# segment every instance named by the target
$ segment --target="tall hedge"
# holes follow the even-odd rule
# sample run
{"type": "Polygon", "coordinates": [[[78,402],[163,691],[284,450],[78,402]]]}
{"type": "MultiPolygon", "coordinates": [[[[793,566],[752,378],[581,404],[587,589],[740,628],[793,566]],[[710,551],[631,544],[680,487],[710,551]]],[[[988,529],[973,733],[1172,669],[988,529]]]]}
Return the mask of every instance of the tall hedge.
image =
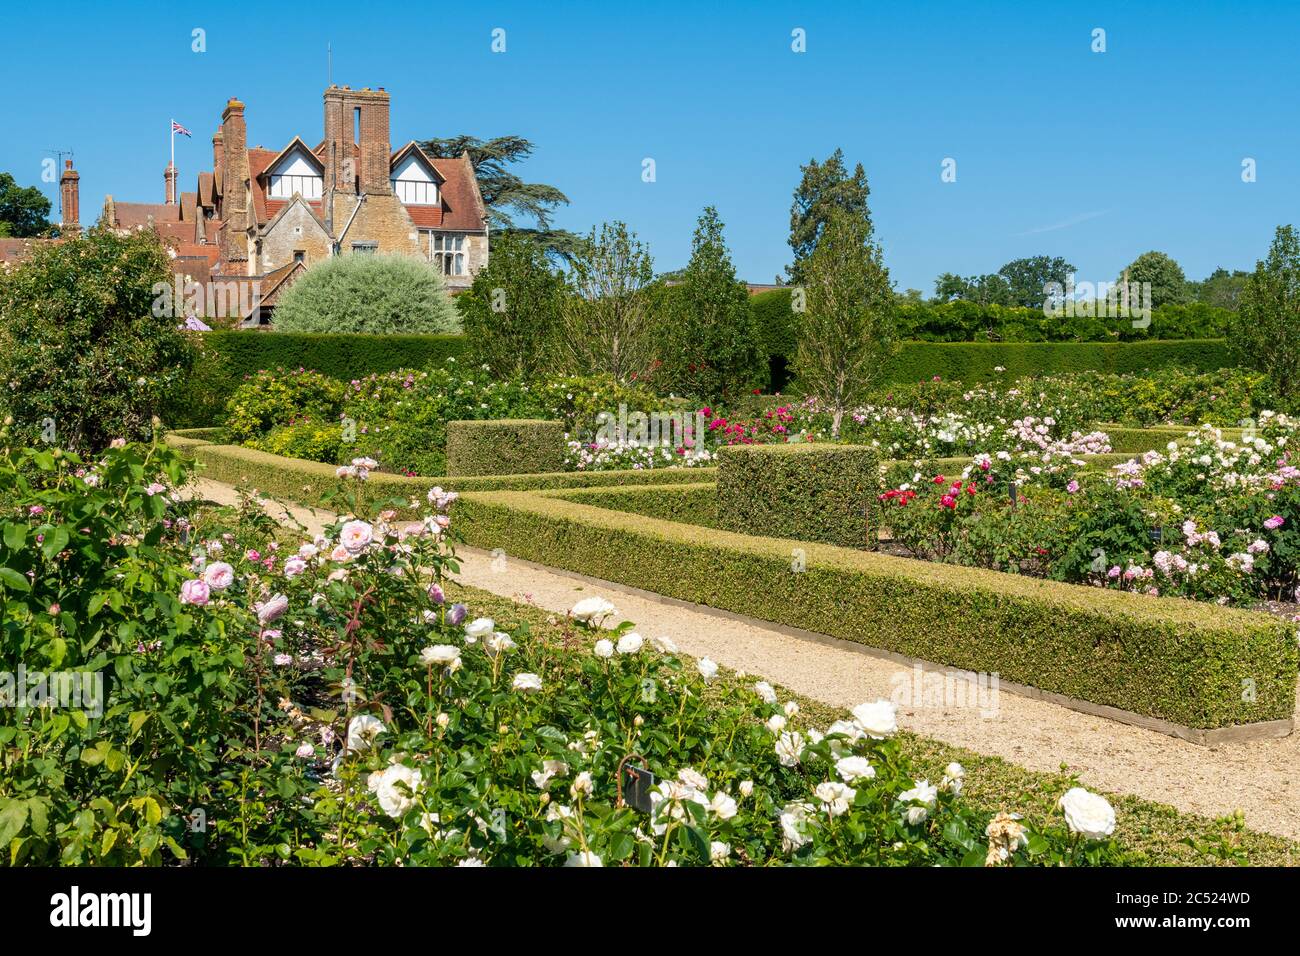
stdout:
{"type": "Polygon", "coordinates": [[[888,362],[884,378],[891,383],[913,382],[938,376],[944,379],[972,383],[994,379],[1038,376],[1047,374],[1093,370],[1116,373],[1129,373],[1166,366],[1181,366],[1203,372],[1234,365],[1224,339],[1182,340],[1138,342],[1028,343],[952,343],[906,342],[888,362]],[[1006,369],[1003,373],[995,372],[996,367],[1006,369]]]}
{"type": "Polygon", "coordinates": [[[200,335],[203,356],[191,381],[186,399],[168,424],[177,427],[198,427],[219,424],[226,402],[245,377],[260,370],[306,368],[344,381],[403,368],[420,368],[466,354],[466,339],[460,335],[376,335],[321,333],[275,333],[254,330],[210,331],[200,335]]]}

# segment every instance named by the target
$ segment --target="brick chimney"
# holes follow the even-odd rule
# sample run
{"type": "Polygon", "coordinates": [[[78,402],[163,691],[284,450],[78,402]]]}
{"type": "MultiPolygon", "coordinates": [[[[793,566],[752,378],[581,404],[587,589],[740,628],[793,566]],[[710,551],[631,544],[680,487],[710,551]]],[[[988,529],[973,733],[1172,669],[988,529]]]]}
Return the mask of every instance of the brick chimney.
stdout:
{"type": "Polygon", "coordinates": [[[390,105],[388,93],[383,90],[372,91],[367,88],[354,94],[354,101],[360,112],[359,122],[360,130],[359,144],[360,148],[360,192],[373,195],[386,195],[391,193],[390,170],[390,105]]]}
{"type": "Polygon", "coordinates": [[[358,192],[376,195],[391,194],[389,125],[390,121],[389,95],[386,91],[365,89],[356,91],[335,85],[328,88],[324,94],[326,188],[345,194],[358,192]],[[350,177],[348,159],[352,160],[350,177]]]}
{"type": "Polygon", "coordinates": [[[60,180],[62,218],[61,225],[62,230],[71,233],[79,232],[79,174],[74,170],[72,159],[67,159],[60,180]]]}
{"type": "Polygon", "coordinates": [[[236,98],[230,98],[223,112],[222,133],[222,192],[221,215],[225,223],[223,257],[228,261],[246,261],[248,257],[247,229],[250,174],[247,150],[244,104],[236,98]]]}
{"type": "Polygon", "coordinates": [[[214,193],[219,196],[221,192],[222,182],[222,173],[224,153],[223,140],[223,134],[220,128],[212,137],[213,155],[213,179],[214,193]]]}
{"type": "Polygon", "coordinates": [[[165,203],[173,206],[176,202],[176,192],[177,170],[171,163],[164,171],[165,187],[165,203]]]}

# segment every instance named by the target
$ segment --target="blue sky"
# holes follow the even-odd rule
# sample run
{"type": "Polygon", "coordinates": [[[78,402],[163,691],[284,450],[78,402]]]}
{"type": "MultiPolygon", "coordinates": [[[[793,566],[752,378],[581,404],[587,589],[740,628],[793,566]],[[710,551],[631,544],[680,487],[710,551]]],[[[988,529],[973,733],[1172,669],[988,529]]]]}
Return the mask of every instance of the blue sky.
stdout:
{"type": "Polygon", "coordinates": [[[1264,254],[1276,224],[1300,221],[1300,3],[818,3],[604,4],[562,3],[244,5],[248,20],[219,21],[220,4],[111,2],[9,5],[0,42],[0,75],[6,91],[0,168],[56,197],[57,186],[38,181],[48,147],[72,148],[81,174],[83,221],[97,214],[107,192],[123,200],[161,201],[171,116],[196,134],[176,141],[183,189],[211,162],[210,138],[228,96],[246,101],[250,144],[281,148],[295,133],[314,144],[320,138],[327,41],[333,44],[336,83],[387,88],[392,93],[392,141],[458,134],[527,136],[538,148],[522,174],[560,187],[573,199],[556,224],[583,232],[601,220],[624,219],[648,242],[660,271],[685,264],[695,218],[706,203],[719,207],[740,275],[769,283],[788,261],[788,210],[801,163],[839,148],[867,169],[875,227],[896,285],[930,292],[939,272],[985,273],[1020,255],[1063,255],[1077,266],[1080,280],[1110,280],[1134,256],[1153,247],[1170,253],[1197,279],[1218,266],[1248,268],[1264,254]],[[1248,156],[1257,162],[1257,182],[1242,183],[1240,163],[1248,156]],[[205,29],[207,52],[191,52],[191,30],[205,29]],[[956,159],[957,181],[940,182],[941,162],[956,159]],[[806,30],[807,53],[791,52],[793,29],[806,30]],[[491,31],[506,30],[506,53],[491,52],[491,31]],[[1091,52],[1093,29],[1106,30],[1106,53],[1091,52]],[[656,162],[657,182],[640,178],[645,157],[656,162]]]}

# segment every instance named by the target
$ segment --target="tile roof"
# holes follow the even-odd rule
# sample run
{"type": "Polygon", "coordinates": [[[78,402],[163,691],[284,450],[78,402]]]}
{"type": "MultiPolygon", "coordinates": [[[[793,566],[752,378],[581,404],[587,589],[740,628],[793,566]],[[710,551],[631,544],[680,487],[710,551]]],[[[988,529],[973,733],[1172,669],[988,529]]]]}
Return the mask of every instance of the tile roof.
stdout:
{"type": "Polygon", "coordinates": [[[155,224],[171,222],[180,223],[180,204],[169,205],[164,203],[138,203],[114,201],[113,205],[116,219],[116,226],[126,229],[147,225],[151,216],[155,224]]]}

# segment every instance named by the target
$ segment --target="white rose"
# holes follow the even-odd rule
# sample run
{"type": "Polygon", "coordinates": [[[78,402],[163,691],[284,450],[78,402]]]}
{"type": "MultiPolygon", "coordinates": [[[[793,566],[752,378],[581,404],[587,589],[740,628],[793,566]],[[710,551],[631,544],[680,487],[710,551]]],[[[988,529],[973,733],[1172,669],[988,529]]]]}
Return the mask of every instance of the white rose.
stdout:
{"type": "Polygon", "coordinates": [[[1116,820],[1114,810],[1107,800],[1082,788],[1075,787],[1069,790],[1061,797],[1059,804],[1070,830],[1089,839],[1100,840],[1109,837],[1114,831],[1116,820]]]}
{"type": "Polygon", "coordinates": [[[794,701],[789,701],[782,707],[786,716],[791,718],[799,713],[799,705],[794,701]]]}
{"type": "Polygon", "coordinates": [[[420,657],[421,662],[429,666],[447,666],[460,659],[460,649],[452,645],[441,644],[424,648],[421,652],[420,657]]]}
{"type": "Polygon", "coordinates": [[[730,856],[731,850],[730,845],[724,842],[716,841],[710,842],[710,858],[711,862],[718,863],[725,860],[730,856]]]}
{"type": "Polygon", "coordinates": [[[754,684],[754,690],[765,703],[772,704],[777,703],[777,695],[771,684],[765,681],[760,681],[754,684]]]}
{"type": "Polygon", "coordinates": [[[778,714],[772,716],[767,720],[765,725],[769,731],[775,734],[781,733],[785,728],[787,724],[787,719],[783,716],[778,714]]]}
{"type": "Polygon", "coordinates": [[[709,805],[709,809],[720,819],[727,820],[735,816],[738,810],[736,800],[722,791],[715,793],[709,805]]]}
{"type": "Polygon", "coordinates": [[[594,789],[591,775],[589,771],[582,771],[575,778],[570,788],[570,794],[573,799],[577,799],[581,796],[586,795],[591,795],[594,789]]]}
{"type": "Polygon", "coordinates": [[[374,793],[383,811],[392,818],[401,818],[415,803],[415,795],[421,785],[420,771],[395,762],[382,771],[371,773],[367,781],[369,789],[374,793]]]}
{"type": "Polygon", "coordinates": [[[752,780],[745,780],[738,785],[738,789],[742,797],[746,798],[752,795],[754,787],[754,784],[752,780]]]}
{"type": "Polygon", "coordinates": [[[858,756],[848,756],[838,760],[835,765],[836,771],[844,781],[851,783],[860,779],[871,779],[876,776],[876,772],[866,757],[858,756]]]}
{"type": "Polygon", "coordinates": [[[823,805],[824,809],[833,817],[846,813],[856,796],[856,791],[842,782],[828,781],[820,784],[814,789],[814,794],[823,805]]]}
{"type": "Polygon", "coordinates": [[[662,636],[651,638],[651,642],[655,649],[661,653],[668,654],[676,654],[678,651],[677,645],[668,636],[662,636]]]}
{"type": "Polygon", "coordinates": [[[616,613],[616,608],[612,603],[602,597],[590,597],[577,602],[570,611],[570,616],[579,622],[591,624],[597,623],[604,618],[616,613]]]}
{"type": "Polygon", "coordinates": [[[620,638],[617,645],[617,653],[624,655],[632,655],[638,653],[641,649],[644,643],[643,639],[639,634],[633,633],[629,633],[620,638]]]}
{"type": "Polygon", "coordinates": [[[927,808],[922,806],[915,806],[907,809],[905,813],[905,820],[910,825],[918,825],[926,820],[929,812],[927,808]]]}
{"type": "Polygon", "coordinates": [[[582,851],[578,853],[569,854],[564,867],[604,867],[600,857],[591,851],[582,851]]]}
{"type": "Polygon", "coordinates": [[[797,732],[787,732],[781,734],[775,745],[775,751],[782,766],[796,766],[801,760],[804,748],[803,736],[797,732]]]}
{"type": "Polygon", "coordinates": [[[466,624],[464,629],[467,636],[476,639],[484,637],[492,633],[495,629],[495,622],[490,618],[477,618],[466,624]]]}
{"type": "Polygon", "coordinates": [[[360,752],[370,749],[376,737],[386,731],[386,727],[379,719],[369,715],[362,714],[352,718],[347,727],[345,748],[345,752],[360,752]]]}
{"type": "Polygon", "coordinates": [[[697,663],[697,670],[706,682],[712,681],[717,676],[718,670],[718,665],[708,658],[701,658],[697,663]]]}
{"type": "Polygon", "coordinates": [[[897,729],[895,704],[882,699],[871,703],[862,703],[851,710],[855,723],[864,733],[876,739],[883,739],[895,733],[897,729]]]}
{"type": "Polygon", "coordinates": [[[514,690],[527,693],[541,690],[542,686],[542,682],[539,675],[531,673],[519,673],[514,676],[512,683],[512,687],[514,690]]]}
{"type": "Polygon", "coordinates": [[[598,658],[607,659],[612,657],[615,649],[613,643],[607,639],[602,639],[597,641],[594,647],[594,653],[598,658]]]}

